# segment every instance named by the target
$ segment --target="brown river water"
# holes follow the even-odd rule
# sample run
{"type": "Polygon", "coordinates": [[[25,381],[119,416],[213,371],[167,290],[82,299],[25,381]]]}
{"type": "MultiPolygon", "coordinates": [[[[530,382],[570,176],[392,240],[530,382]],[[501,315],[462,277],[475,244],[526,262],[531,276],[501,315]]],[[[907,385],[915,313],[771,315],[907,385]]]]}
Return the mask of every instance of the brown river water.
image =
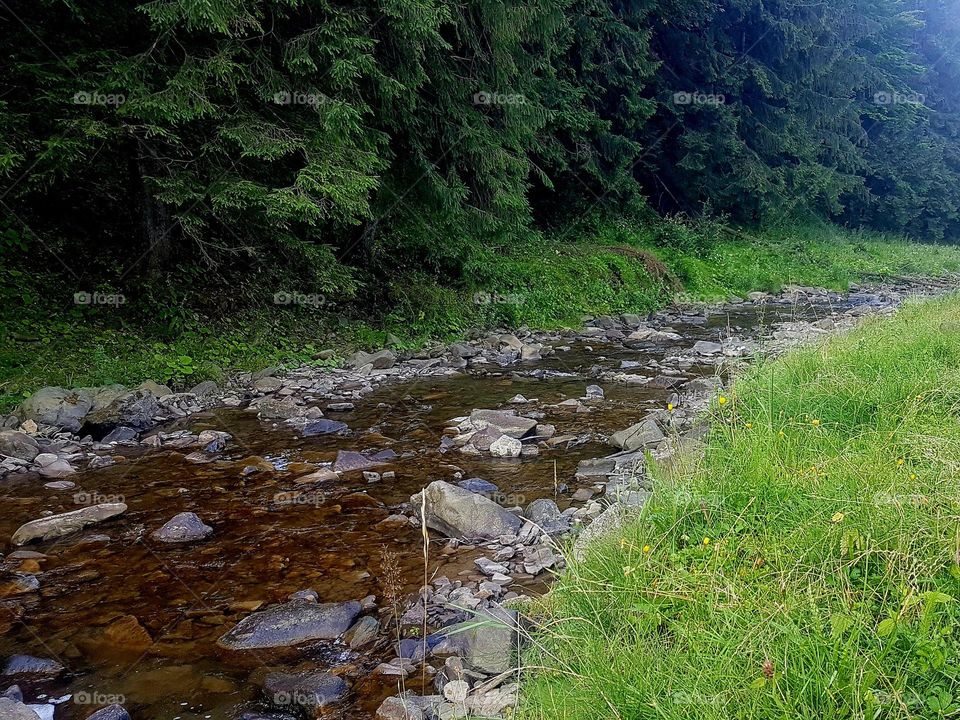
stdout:
{"type": "MultiPolygon", "coordinates": [[[[370,718],[383,698],[398,693],[397,680],[369,674],[374,665],[393,656],[385,641],[363,655],[335,643],[314,643],[294,649],[238,652],[219,649],[214,642],[256,606],[279,602],[295,591],[313,588],[323,603],[375,596],[381,608],[386,604],[382,562],[384,547],[399,560],[404,592],[415,593],[423,582],[422,540],[419,528],[375,525],[432,480],[480,477],[497,484],[510,502],[522,506],[539,497],[556,497],[561,509],[570,506],[569,494],[555,495],[555,481],[572,485],[577,461],[613,452],[596,434],[607,434],[636,422],[648,410],[665,405],[669,391],[601,381],[607,396],[589,414],[543,406],[582,396],[595,366],[618,369],[622,360],[662,359],[664,347],[639,350],[593,341],[571,343],[571,349],[541,361],[447,378],[388,384],[356,402],[355,410],[334,416],[350,425],[352,435],[299,438],[288,428],[258,421],[255,413],[237,408],[200,414],[163,429],[225,430],[234,436],[218,461],[195,465],[173,450],[118,449],[122,463],[70,476],[78,487],[66,491],[47,490],[35,475],[10,476],[0,484],[0,536],[10,553],[9,538],[19,525],[44,513],[77,509],[75,494],[82,491],[94,502],[124,501],[130,508],[124,515],[74,535],[22,548],[43,556],[5,559],[4,570],[36,573],[40,591],[0,599],[0,654],[24,653],[59,660],[68,670],[58,680],[20,684],[28,703],[57,698],[56,720],[86,718],[97,706],[121,699],[134,718],[165,720],[205,718],[232,720],[258,700],[267,671],[318,668],[345,675],[352,685],[348,703],[328,713],[331,717],[370,718]],[[536,399],[559,435],[595,435],[582,445],[544,450],[538,457],[507,460],[439,452],[443,430],[452,418],[482,407],[501,407],[517,393],[536,399]],[[299,489],[293,479],[334,458],[338,449],[361,450],[391,448],[400,458],[377,470],[394,470],[396,478],[369,484],[358,471],[310,488],[297,502],[277,503],[276,493],[299,489]],[[216,530],[209,540],[184,546],[159,546],[148,534],[182,511],[194,511],[216,530]],[[252,455],[266,459],[276,470],[243,475],[252,455]],[[559,371],[573,376],[538,379],[521,374],[536,369],[559,371]]],[[[729,327],[748,337],[759,324],[752,308],[738,309],[737,314],[714,313],[707,322],[672,323],[687,347],[699,339],[715,339],[729,327]]],[[[477,577],[473,561],[483,549],[460,548],[444,555],[445,538],[432,537],[429,576],[477,577]]],[[[764,322],[824,316],[831,308],[775,306],[766,309],[764,322]]],[[[544,574],[521,589],[530,595],[545,591],[544,574]]],[[[712,364],[690,368],[686,377],[715,373],[712,364]]]]}

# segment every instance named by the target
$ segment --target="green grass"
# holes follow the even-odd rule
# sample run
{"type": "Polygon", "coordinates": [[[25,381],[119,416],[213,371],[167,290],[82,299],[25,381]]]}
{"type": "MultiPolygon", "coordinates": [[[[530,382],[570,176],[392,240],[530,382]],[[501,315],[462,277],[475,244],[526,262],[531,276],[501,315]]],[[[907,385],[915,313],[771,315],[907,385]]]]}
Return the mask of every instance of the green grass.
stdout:
{"type": "Polygon", "coordinates": [[[638,523],[591,549],[586,558],[568,568],[542,603],[543,623],[528,654],[520,717],[539,719],[653,718],[702,720],[936,718],[960,716],[960,640],[958,633],[960,582],[960,297],[908,305],[893,319],[874,319],[849,334],[753,368],[711,410],[714,422],[703,459],[683,473],[654,472],[654,493],[638,523]]]}
{"type": "MultiPolygon", "coordinates": [[[[201,295],[219,311],[200,314],[181,299],[192,293],[172,285],[166,295],[136,299],[121,307],[78,307],[72,303],[73,284],[61,277],[17,269],[17,263],[0,258],[0,412],[43,385],[91,386],[117,382],[130,385],[150,379],[184,389],[204,379],[221,380],[237,370],[258,370],[269,365],[288,367],[313,362],[320,350],[333,349],[340,358],[356,347],[381,347],[391,333],[402,347],[417,347],[432,339],[448,341],[473,328],[528,326],[543,329],[580,326],[584,314],[647,313],[665,304],[678,291],[685,300],[712,301],[754,290],[776,290],[787,282],[843,289],[866,276],[908,274],[936,275],[960,270],[960,248],[912,244],[881,236],[847,232],[830,225],[806,223],[786,230],[773,228],[756,235],[739,234],[717,223],[671,221],[648,225],[603,223],[502,247],[476,246],[457,282],[419,273],[398,273],[372,307],[362,282],[356,298],[343,300],[334,308],[279,307],[271,303],[275,279],[258,279],[247,287],[211,289],[201,295]]],[[[203,277],[194,273],[182,282],[196,296],[203,277]]],[[[296,288],[305,295],[315,292],[310,288],[296,288]]]]}

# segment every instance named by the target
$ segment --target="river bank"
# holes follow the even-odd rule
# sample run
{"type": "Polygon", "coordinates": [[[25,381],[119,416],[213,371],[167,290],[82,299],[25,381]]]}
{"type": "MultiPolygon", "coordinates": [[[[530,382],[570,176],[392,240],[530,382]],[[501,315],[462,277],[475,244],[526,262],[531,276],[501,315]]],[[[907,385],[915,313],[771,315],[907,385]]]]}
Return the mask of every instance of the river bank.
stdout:
{"type": "Polygon", "coordinates": [[[960,300],[954,297],[906,306],[892,318],[868,322],[849,333],[752,369],[711,405],[703,459],[680,474],[659,473],[643,513],[568,566],[543,602],[529,611],[539,624],[531,633],[519,717],[576,719],[617,717],[704,718],[834,717],[937,718],[955,712],[959,688],[955,671],[960,518],[954,474],[960,455],[956,407],[960,300]]]}
{"type": "MultiPolygon", "coordinates": [[[[596,317],[584,328],[563,333],[501,332],[446,346],[432,357],[359,354],[351,359],[352,368],[324,372],[306,367],[278,377],[266,373],[203,399],[142,391],[127,395],[108,412],[87,408],[73,433],[55,433],[37,423],[36,457],[12,468],[2,490],[9,513],[0,523],[0,534],[34,544],[10,551],[4,562],[8,635],[2,650],[50,659],[66,669],[23,683],[29,705],[52,707],[44,698],[69,698],[57,705],[56,718],[84,718],[94,709],[75,698],[121,696],[137,717],[275,718],[322,698],[333,711],[355,719],[395,711],[397,690],[416,691],[449,714],[466,707],[488,713],[514,704],[511,632],[450,632],[450,626],[541,594],[552,572],[563,567],[565,537],[602,514],[611,500],[645,500],[650,488],[637,482],[644,449],[663,456],[679,438],[703,435],[695,421],[730,373],[750,358],[852,326],[862,317],[893,310],[907,295],[944,292],[951,284],[947,280],[858,289],[849,295],[799,287],[780,297],[758,295],[733,305],[666,309],[647,319],[633,316],[596,317]],[[318,632],[278,639],[277,625],[305,613],[318,632]],[[57,515],[80,510],[96,516],[85,534],[57,515]],[[209,402],[202,412],[173,420],[151,408],[189,409],[209,402]],[[420,519],[430,525],[426,586],[420,519]],[[488,514],[450,511],[462,499],[488,514]],[[156,683],[174,683],[178,692],[157,695],[156,683]],[[486,531],[491,517],[505,524],[494,537],[486,531]],[[166,424],[137,429],[129,418],[166,424]],[[103,437],[80,437],[88,425],[103,437]]],[[[58,400],[48,410],[77,409],[58,400]]]]}
{"type": "Polygon", "coordinates": [[[0,414],[44,386],[95,387],[117,384],[133,387],[146,380],[184,392],[207,380],[227,388],[242,377],[272,367],[287,371],[308,365],[318,369],[337,367],[355,350],[389,347],[396,353],[435,350],[467,336],[472,329],[523,328],[552,331],[581,326],[584,317],[630,314],[645,316],[674,302],[718,304],[754,291],[781,292],[786,285],[817,286],[844,293],[852,283],[870,284],[901,276],[938,276],[960,271],[960,251],[956,247],[913,243],[904,239],[816,224],[793,223],[752,233],[714,223],[667,221],[649,224],[611,223],[567,229],[560,236],[494,248],[478,246],[457,278],[395,272],[389,279],[367,278],[355,296],[338,295],[291,280],[245,285],[242,278],[208,284],[174,275],[162,278],[160,287],[86,282],[51,275],[48,269],[0,262],[0,414]]]}

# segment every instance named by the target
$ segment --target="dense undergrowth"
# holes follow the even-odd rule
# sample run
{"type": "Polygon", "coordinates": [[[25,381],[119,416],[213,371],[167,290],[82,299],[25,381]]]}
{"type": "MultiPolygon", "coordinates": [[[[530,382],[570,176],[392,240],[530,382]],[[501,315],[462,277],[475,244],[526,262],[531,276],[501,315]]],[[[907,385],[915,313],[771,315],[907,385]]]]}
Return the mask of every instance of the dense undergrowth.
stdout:
{"type": "Polygon", "coordinates": [[[677,220],[645,225],[606,223],[502,247],[479,247],[473,251],[458,279],[402,270],[381,284],[369,278],[352,297],[325,296],[316,289],[265,274],[242,286],[217,286],[188,276],[166,278],[162,290],[105,287],[91,288],[27,267],[8,253],[0,273],[0,409],[12,406],[25,394],[49,384],[78,387],[112,383],[137,384],[146,378],[183,388],[204,379],[221,379],[233,371],[334,362],[355,347],[376,347],[391,342],[402,348],[416,347],[431,339],[448,340],[470,329],[498,326],[550,328],[580,325],[584,314],[646,313],[677,297],[690,301],[721,300],[753,290],[776,290],[789,282],[842,289],[866,277],[905,274],[935,275],[960,270],[960,248],[902,242],[875,234],[845,232],[825,223],[772,228],[755,235],[735,232],[718,223],[690,223],[677,220]],[[123,295],[124,304],[76,304],[74,292],[123,295]],[[190,287],[203,287],[202,304],[190,287]],[[322,350],[335,351],[331,359],[322,350]]]}
{"type": "Polygon", "coordinates": [[[639,522],[591,550],[586,558],[567,569],[543,604],[545,622],[529,655],[521,718],[574,720],[603,718],[792,719],[946,718],[960,714],[960,606],[960,496],[956,481],[960,457],[960,297],[907,305],[895,318],[873,320],[849,334],[755,367],[712,403],[713,426],[703,459],[683,473],[655,472],[654,493],[639,522]]]}

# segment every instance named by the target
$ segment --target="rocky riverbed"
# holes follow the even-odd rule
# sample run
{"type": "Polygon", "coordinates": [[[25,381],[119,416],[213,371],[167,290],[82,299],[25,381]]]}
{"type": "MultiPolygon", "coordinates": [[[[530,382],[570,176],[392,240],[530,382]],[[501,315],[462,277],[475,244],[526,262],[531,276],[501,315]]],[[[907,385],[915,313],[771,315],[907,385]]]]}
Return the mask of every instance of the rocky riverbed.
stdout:
{"type": "Polygon", "coordinates": [[[299,717],[447,718],[500,715],[517,700],[516,652],[524,597],[542,593],[569,555],[639,511],[652,488],[645,453],[661,459],[694,448],[705,429],[697,418],[736,369],[758,353],[772,353],[854,325],[862,316],[890,312],[907,296],[953,290],[953,281],[904,280],[840,295],[813,288],[790,288],[776,297],[759,294],[716,307],[671,307],[653,315],[587,318],[581,330],[558,333],[503,330],[417,353],[355,353],[341,370],[308,367],[281,374],[270,368],[221,388],[206,382],[184,394],[148,382],[138,388],[43,389],[3,422],[0,432],[0,534],[7,545],[0,580],[1,718],[204,718],[283,720],[299,717]]]}

